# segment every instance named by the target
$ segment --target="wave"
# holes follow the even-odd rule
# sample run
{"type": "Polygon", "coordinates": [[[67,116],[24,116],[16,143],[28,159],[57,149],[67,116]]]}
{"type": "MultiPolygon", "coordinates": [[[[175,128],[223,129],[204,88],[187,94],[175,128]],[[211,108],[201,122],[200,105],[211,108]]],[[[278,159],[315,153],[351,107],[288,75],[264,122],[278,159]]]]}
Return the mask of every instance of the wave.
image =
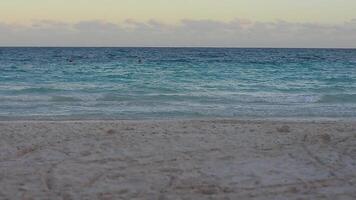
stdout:
{"type": "Polygon", "coordinates": [[[67,96],[52,96],[50,99],[51,102],[75,102],[82,101],[81,99],[73,97],[67,96]]]}
{"type": "Polygon", "coordinates": [[[0,94],[0,103],[22,103],[26,104],[27,103],[31,104],[45,102],[75,102],[82,101],[82,99],[74,97],[68,96],[49,96],[45,95],[35,96],[24,95],[8,96],[1,96],[0,94]]]}
{"type": "Polygon", "coordinates": [[[269,95],[253,96],[247,95],[244,97],[245,101],[240,102],[243,103],[258,103],[279,104],[299,104],[328,103],[340,103],[338,104],[347,103],[356,103],[356,94],[322,94],[324,95],[318,94],[302,94],[298,95],[269,95]]]}
{"type": "Polygon", "coordinates": [[[133,99],[128,96],[124,96],[112,94],[106,94],[101,97],[96,99],[98,101],[124,101],[131,100],[133,99]]]}
{"type": "Polygon", "coordinates": [[[95,99],[98,101],[104,101],[120,102],[129,101],[145,103],[152,101],[153,102],[179,103],[178,102],[192,103],[196,105],[200,104],[204,105],[229,104],[276,104],[274,105],[283,104],[300,104],[317,103],[320,97],[316,95],[306,95],[308,94],[300,95],[274,94],[257,94],[253,95],[249,94],[234,94],[230,93],[210,94],[193,94],[190,93],[186,94],[161,94],[131,95],[105,94],[99,98],[95,99]]]}
{"type": "Polygon", "coordinates": [[[11,91],[12,93],[19,94],[38,93],[43,94],[49,93],[60,92],[64,90],[54,88],[40,87],[32,87],[30,88],[26,88],[18,90],[15,90],[11,91]]]}
{"type": "Polygon", "coordinates": [[[178,59],[161,59],[160,62],[175,63],[188,63],[193,61],[190,59],[176,58],[178,59]]]}
{"type": "Polygon", "coordinates": [[[319,103],[356,103],[356,94],[334,94],[332,95],[326,95],[322,96],[318,102],[319,103]]]}
{"type": "Polygon", "coordinates": [[[0,94],[0,101],[1,103],[8,102],[13,102],[11,103],[20,102],[25,102],[23,103],[30,102],[38,102],[43,101],[43,98],[39,97],[33,97],[24,95],[12,96],[4,96],[0,94]]]}

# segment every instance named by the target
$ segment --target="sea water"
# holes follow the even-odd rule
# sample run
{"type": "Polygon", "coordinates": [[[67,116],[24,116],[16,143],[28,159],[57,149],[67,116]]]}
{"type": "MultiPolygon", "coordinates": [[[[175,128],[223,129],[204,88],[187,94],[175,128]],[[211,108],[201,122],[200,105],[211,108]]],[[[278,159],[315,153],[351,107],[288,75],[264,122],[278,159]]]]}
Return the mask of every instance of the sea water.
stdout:
{"type": "Polygon", "coordinates": [[[0,119],[54,119],[58,118],[71,119],[160,119],[171,118],[232,117],[236,118],[253,117],[262,118],[271,117],[292,118],[319,117],[344,118],[356,117],[356,50],[348,49],[280,49],[208,48],[0,48],[0,119]]]}

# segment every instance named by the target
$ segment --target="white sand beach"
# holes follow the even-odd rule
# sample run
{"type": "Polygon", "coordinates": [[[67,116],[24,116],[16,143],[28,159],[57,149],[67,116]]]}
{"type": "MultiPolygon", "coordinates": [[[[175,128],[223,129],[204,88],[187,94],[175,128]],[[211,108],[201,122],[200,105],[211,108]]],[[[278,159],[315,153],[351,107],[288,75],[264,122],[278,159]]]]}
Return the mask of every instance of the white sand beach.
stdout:
{"type": "Polygon", "coordinates": [[[240,120],[220,120],[128,121],[8,121],[0,122],[0,199],[65,199],[162,199],[273,199],[356,199],[356,121],[314,121],[240,120]]]}

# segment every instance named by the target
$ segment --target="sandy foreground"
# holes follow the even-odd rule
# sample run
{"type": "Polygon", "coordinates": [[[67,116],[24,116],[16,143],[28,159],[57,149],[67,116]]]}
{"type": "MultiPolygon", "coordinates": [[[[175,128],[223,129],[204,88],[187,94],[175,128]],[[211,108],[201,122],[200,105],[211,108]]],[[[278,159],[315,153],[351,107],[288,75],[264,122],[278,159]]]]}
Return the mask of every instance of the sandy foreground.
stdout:
{"type": "Polygon", "coordinates": [[[20,121],[0,122],[0,199],[126,199],[150,199],[154,200],[175,199],[308,199],[356,199],[356,122],[350,121],[289,122],[282,121],[232,120],[173,120],[171,121],[83,121],[61,122],[20,121]]]}

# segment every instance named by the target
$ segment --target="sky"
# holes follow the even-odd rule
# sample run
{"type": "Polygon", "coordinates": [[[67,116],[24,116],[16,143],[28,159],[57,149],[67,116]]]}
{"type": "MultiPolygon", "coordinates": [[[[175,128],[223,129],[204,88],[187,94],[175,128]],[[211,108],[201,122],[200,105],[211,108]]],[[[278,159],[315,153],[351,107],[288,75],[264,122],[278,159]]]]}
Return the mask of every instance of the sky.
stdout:
{"type": "Polygon", "coordinates": [[[0,0],[0,46],[196,46],[229,47],[328,47],[351,48],[356,47],[356,0],[212,0],[0,0]]]}

